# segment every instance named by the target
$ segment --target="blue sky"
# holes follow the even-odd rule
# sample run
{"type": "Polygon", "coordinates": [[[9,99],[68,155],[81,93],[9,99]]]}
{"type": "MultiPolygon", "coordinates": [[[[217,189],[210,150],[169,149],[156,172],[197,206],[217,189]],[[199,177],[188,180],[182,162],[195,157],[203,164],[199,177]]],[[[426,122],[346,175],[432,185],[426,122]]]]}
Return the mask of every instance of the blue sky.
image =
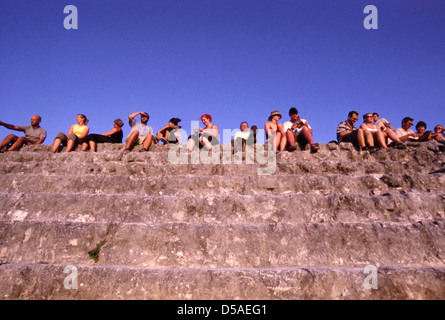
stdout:
{"type": "MultiPolygon", "coordinates": [[[[415,123],[423,119],[431,130],[437,123],[445,124],[445,0],[418,1],[410,0],[334,0],[164,0],[160,1],[140,0],[0,0],[0,120],[17,125],[27,125],[32,114],[40,114],[43,119],[42,126],[49,132],[45,144],[51,144],[59,130],[66,133],[79,112],[88,115],[91,134],[109,131],[115,118],[125,120],[124,135],[129,133],[127,116],[136,111],[147,111],[150,115],[149,124],[157,131],[173,117],[181,117],[183,129],[190,132],[190,122],[198,120],[201,114],[209,113],[220,129],[236,129],[243,120],[262,129],[271,111],[280,110],[286,122],[289,108],[296,107],[313,128],[315,141],[325,143],[334,140],[337,123],[345,120],[350,109],[362,113],[377,112],[398,128],[403,117],[412,116],[415,123]],[[378,30],[366,30],[363,25],[365,6],[371,4],[378,8],[378,30]],[[68,4],[78,8],[78,30],[65,30],[63,23],[66,15],[62,12],[68,4]]],[[[11,132],[0,127],[1,139],[11,132]]]]}

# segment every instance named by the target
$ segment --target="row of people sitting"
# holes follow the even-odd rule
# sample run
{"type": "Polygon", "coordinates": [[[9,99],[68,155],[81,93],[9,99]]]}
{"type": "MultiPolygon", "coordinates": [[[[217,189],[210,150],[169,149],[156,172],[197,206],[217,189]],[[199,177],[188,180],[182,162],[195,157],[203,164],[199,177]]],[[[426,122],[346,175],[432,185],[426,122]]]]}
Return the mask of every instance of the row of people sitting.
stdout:
{"type": "MultiPolygon", "coordinates": [[[[406,142],[436,141],[445,145],[444,126],[438,125],[434,128],[434,132],[426,131],[426,122],[420,121],[416,126],[417,132],[412,131],[413,119],[409,117],[403,119],[401,128],[395,130],[387,120],[379,117],[378,113],[366,113],[363,117],[363,123],[358,129],[355,125],[359,115],[355,110],[348,113],[348,119],[337,126],[337,142],[351,142],[360,150],[373,149],[377,146],[387,150],[391,146],[398,148],[406,148],[406,142]]],[[[278,122],[282,117],[279,111],[272,111],[264,127],[267,139],[274,141],[273,147],[275,151],[291,151],[296,150],[298,145],[302,148],[309,144],[312,152],[316,152],[320,148],[313,140],[312,129],[307,120],[301,119],[296,108],[290,108],[289,113],[290,120],[282,124],[278,122]]],[[[76,124],[72,125],[67,134],[61,132],[55,137],[51,152],[56,153],[63,145],[68,153],[81,143],[81,151],[96,151],[96,143],[123,143],[123,133],[122,128],[124,124],[122,120],[116,119],[111,130],[102,134],[89,134],[88,119],[84,114],[78,114],[76,118],[76,124]]],[[[154,135],[152,127],[148,125],[149,117],[148,113],[140,111],[129,115],[129,122],[131,130],[125,141],[125,152],[129,152],[136,144],[143,145],[141,151],[148,151],[151,144],[161,142],[165,144],[170,143],[178,143],[181,139],[180,118],[173,118],[154,135]],[[140,114],[140,123],[134,119],[140,114]]],[[[12,130],[25,132],[25,137],[19,137],[10,133],[0,144],[0,152],[18,150],[24,145],[35,145],[42,144],[46,137],[46,130],[40,127],[41,117],[37,115],[31,117],[31,126],[16,126],[0,121],[0,125],[12,130]]],[[[210,114],[205,114],[200,117],[204,127],[199,127],[188,137],[187,144],[189,151],[193,150],[196,146],[210,150],[215,145],[219,144],[219,130],[217,125],[212,123],[212,118],[210,114]]],[[[247,122],[241,122],[240,131],[235,134],[234,141],[241,140],[244,145],[252,133],[256,144],[256,126],[249,127],[247,122]]]]}
{"type": "Polygon", "coordinates": [[[434,132],[429,131],[425,131],[427,126],[425,122],[419,121],[416,126],[417,133],[413,131],[409,128],[413,125],[413,119],[409,117],[405,117],[402,121],[402,126],[395,131],[391,124],[384,118],[380,119],[378,113],[367,113],[363,115],[363,123],[358,129],[355,125],[358,119],[359,114],[356,110],[348,113],[348,119],[340,123],[337,127],[337,138],[338,142],[351,142],[361,150],[374,150],[378,146],[387,150],[392,146],[401,149],[406,148],[407,142],[419,142],[432,141],[441,144],[445,144],[444,133],[444,129],[442,125],[438,125],[434,128],[434,132]]]}

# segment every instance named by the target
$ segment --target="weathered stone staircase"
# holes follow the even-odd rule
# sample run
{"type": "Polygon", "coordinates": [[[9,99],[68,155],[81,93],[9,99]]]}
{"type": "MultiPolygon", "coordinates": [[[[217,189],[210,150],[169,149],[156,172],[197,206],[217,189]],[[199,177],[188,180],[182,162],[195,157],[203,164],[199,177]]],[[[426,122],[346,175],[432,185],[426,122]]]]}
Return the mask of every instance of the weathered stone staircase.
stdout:
{"type": "Polygon", "coordinates": [[[304,151],[278,153],[276,172],[272,175],[258,175],[258,164],[169,164],[168,146],[154,145],[148,153],[122,153],[123,146],[100,145],[98,153],[49,154],[49,146],[25,147],[20,152],[0,154],[0,299],[412,299],[445,299],[445,154],[432,152],[423,147],[369,153],[355,151],[351,145],[329,143],[314,154],[304,151]],[[377,268],[377,274],[368,274],[364,268],[369,265],[377,268]]]}

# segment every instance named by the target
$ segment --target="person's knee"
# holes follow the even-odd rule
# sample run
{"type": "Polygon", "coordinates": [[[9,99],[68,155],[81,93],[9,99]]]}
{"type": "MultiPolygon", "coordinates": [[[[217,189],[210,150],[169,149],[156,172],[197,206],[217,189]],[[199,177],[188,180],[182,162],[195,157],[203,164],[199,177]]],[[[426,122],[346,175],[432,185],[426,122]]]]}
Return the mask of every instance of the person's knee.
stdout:
{"type": "Polygon", "coordinates": [[[16,139],[16,143],[19,144],[24,144],[26,141],[25,137],[19,137],[16,139]]]}
{"type": "Polygon", "coordinates": [[[17,136],[13,134],[10,134],[5,138],[11,141],[15,141],[19,138],[17,136]]]}
{"type": "Polygon", "coordinates": [[[66,137],[64,133],[60,132],[56,135],[55,139],[63,140],[67,138],[66,137]]]}
{"type": "Polygon", "coordinates": [[[68,140],[75,141],[76,141],[77,137],[74,133],[72,133],[68,135],[68,140]]]}
{"type": "Polygon", "coordinates": [[[153,136],[152,134],[148,134],[144,139],[144,144],[148,144],[152,142],[153,140],[153,136]]]}
{"type": "Polygon", "coordinates": [[[138,137],[139,135],[139,131],[138,130],[134,130],[130,135],[132,137],[138,137]]]}

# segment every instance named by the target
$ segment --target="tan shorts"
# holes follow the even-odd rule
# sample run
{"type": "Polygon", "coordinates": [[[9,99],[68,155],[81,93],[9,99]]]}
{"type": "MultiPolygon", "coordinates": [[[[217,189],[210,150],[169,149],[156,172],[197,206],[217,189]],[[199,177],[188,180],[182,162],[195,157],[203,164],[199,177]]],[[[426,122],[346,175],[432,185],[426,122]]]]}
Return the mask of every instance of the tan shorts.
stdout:
{"type": "MultiPolygon", "coordinates": [[[[146,136],[139,136],[137,141],[136,142],[137,145],[143,145],[145,138],[149,135],[144,135],[146,136]]],[[[125,141],[126,144],[128,140],[128,136],[125,141]]]]}

